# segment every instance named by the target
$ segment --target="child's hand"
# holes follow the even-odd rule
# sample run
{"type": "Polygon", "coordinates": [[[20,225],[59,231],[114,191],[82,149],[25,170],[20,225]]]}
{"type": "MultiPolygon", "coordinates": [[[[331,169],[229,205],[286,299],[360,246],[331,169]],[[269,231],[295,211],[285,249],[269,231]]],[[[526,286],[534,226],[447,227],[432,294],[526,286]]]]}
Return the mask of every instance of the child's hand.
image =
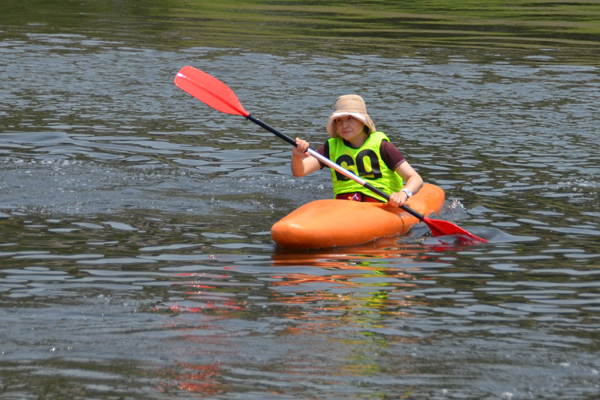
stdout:
{"type": "Polygon", "coordinates": [[[404,204],[407,199],[408,199],[408,195],[405,192],[401,191],[400,192],[392,193],[388,202],[388,204],[394,207],[399,207],[404,204]]]}
{"type": "Polygon", "coordinates": [[[297,146],[293,148],[293,155],[297,157],[306,157],[306,154],[305,154],[309,147],[309,143],[308,142],[298,138],[296,138],[296,142],[297,146]]]}

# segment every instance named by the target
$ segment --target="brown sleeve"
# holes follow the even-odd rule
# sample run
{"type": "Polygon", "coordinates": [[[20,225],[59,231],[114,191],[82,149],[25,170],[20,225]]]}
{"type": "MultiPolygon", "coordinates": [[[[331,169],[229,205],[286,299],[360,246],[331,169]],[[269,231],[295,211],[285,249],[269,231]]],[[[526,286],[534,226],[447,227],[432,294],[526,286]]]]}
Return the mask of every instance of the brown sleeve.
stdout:
{"type": "Polygon", "coordinates": [[[406,160],[397,148],[391,143],[383,139],[380,146],[380,151],[382,159],[391,170],[394,170],[406,160]]]}
{"type": "MultiPolygon", "coordinates": [[[[330,159],[329,154],[329,143],[330,142],[326,141],[316,150],[317,153],[325,157],[326,158],[330,159]]],[[[328,166],[326,166],[326,165],[319,160],[320,168],[322,169],[328,166]]]]}

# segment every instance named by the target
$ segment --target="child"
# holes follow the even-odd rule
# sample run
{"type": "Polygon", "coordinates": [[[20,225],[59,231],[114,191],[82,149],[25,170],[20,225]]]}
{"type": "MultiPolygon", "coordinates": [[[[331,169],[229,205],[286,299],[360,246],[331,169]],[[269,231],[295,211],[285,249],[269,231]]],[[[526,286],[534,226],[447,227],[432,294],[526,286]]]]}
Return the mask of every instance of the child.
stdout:
{"type": "MultiPolygon", "coordinates": [[[[334,107],[334,111],[329,117],[327,123],[327,132],[331,138],[317,149],[316,152],[340,165],[390,195],[389,204],[398,207],[422,188],[423,181],[419,174],[415,171],[383,132],[376,131],[375,126],[368,114],[364,100],[359,95],[345,95],[338,98],[334,107]]],[[[350,179],[331,169],[335,198],[358,201],[385,202],[385,199],[379,196],[350,179]]],[[[291,165],[294,176],[302,177],[326,166],[319,161],[305,154],[309,147],[309,143],[296,137],[297,147],[294,147],[291,165]]]]}

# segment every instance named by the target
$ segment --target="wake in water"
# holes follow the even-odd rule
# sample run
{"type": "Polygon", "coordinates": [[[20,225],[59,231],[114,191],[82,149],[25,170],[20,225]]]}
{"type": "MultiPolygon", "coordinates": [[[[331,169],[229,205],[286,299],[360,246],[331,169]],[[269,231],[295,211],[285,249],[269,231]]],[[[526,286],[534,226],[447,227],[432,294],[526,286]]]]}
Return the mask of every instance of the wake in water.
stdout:
{"type": "MultiPolygon", "coordinates": [[[[414,226],[410,231],[409,235],[399,240],[403,243],[419,243],[428,246],[436,247],[440,245],[442,250],[448,250],[448,247],[452,248],[457,247],[465,247],[481,244],[475,243],[464,245],[465,240],[458,235],[453,235],[430,237],[430,231],[426,224],[421,223],[414,226]]],[[[522,242],[530,242],[539,240],[539,237],[533,236],[527,236],[513,235],[496,228],[492,227],[461,225],[462,228],[492,244],[522,242]]],[[[482,206],[478,206],[468,211],[459,200],[455,199],[450,201],[446,201],[443,208],[436,217],[445,220],[458,224],[461,221],[478,222],[472,219],[470,215],[479,216],[489,213],[496,213],[494,211],[482,206]]]]}

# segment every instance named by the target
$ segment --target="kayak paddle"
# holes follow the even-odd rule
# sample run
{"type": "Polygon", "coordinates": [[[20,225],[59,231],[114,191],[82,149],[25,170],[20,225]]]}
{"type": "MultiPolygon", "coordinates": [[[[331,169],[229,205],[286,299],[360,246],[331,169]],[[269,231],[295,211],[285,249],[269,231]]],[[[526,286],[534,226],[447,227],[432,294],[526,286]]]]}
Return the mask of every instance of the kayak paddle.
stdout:
{"type": "MultiPolygon", "coordinates": [[[[234,92],[221,81],[206,73],[190,66],[185,66],[176,74],[175,84],[184,91],[213,108],[224,113],[242,116],[269,131],[293,146],[297,146],[295,140],[281,133],[254,117],[244,109],[234,92]]],[[[428,225],[434,236],[458,235],[464,243],[476,243],[487,241],[447,221],[431,219],[403,204],[400,208],[428,225]]],[[[390,196],[361,178],[313,150],[309,148],[307,153],[318,160],[387,200],[389,200],[390,196]]]]}

